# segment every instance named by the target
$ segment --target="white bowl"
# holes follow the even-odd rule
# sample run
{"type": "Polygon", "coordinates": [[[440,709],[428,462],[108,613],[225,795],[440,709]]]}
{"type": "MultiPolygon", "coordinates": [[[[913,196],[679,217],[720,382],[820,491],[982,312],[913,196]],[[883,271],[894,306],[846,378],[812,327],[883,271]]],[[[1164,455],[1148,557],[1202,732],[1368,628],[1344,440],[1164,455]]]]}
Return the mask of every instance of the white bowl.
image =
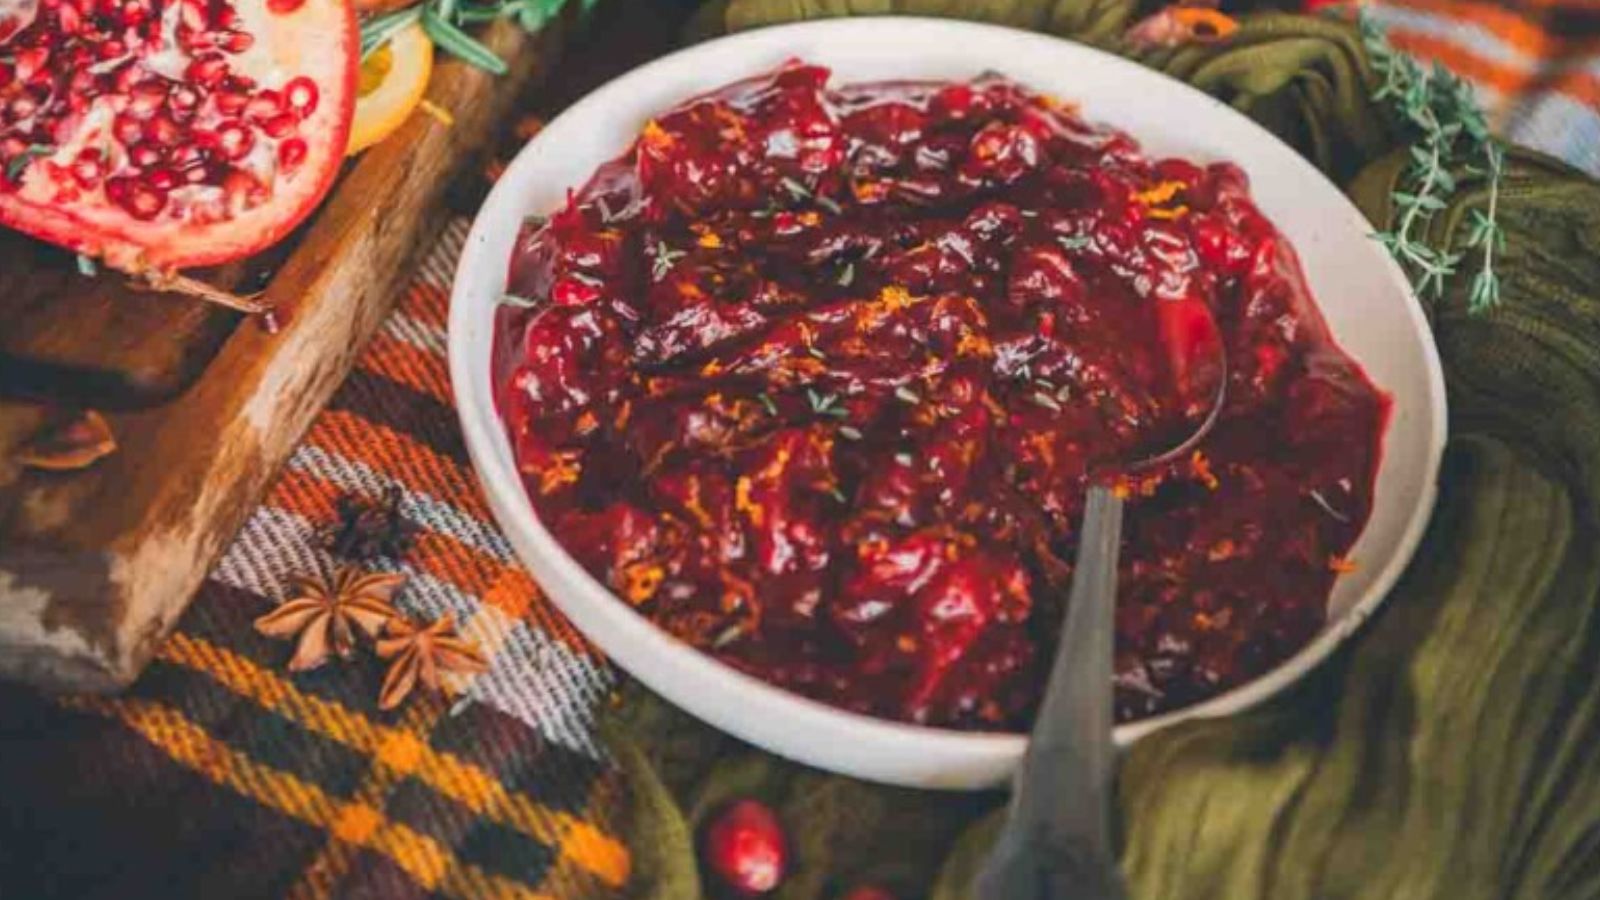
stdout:
{"type": "Polygon", "coordinates": [[[551,212],[602,163],[624,151],[649,117],[691,96],[767,70],[793,57],[833,68],[835,83],[906,78],[963,79],[990,70],[1081,105],[1085,118],[1131,132],[1150,154],[1235,162],[1249,175],[1257,204],[1293,242],[1333,336],[1394,399],[1371,519],[1352,552],[1362,566],[1339,579],[1330,599],[1327,624],[1313,641],[1269,673],[1203,703],[1115,729],[1121,744],[1183,719],[1233,713],[1278,692],[1323,659],[1373,611],[1408,563],[1431,511],[1446,430],[1445,394],[1436,347],[1404,275],[1369,234],[1370,226],[1340,192],[1300,156],[1247,118],[1201,92],[1123,59],[1059,39],[998,27],[932,19],[856,18],[768,28],[698,45],[642,66],[598,89],[551,122],[509,165],[475,220],[456,274],[449,325],[451,376],[468,449],[492,509],[519,556],[551,598],[588,638],[646,685],[703,720],[773,752],[836,772],[901,785],[941,788],[991,787],[1009,775],[1025,748],[1021,735],[968,733],[896,723],[836,709],[749,677],[667,636],[587,573],[551,536],[525,495],[503,425],[493,405],[490,372],[494,308],[504,290],[511,249],[525,215],[551,212]]]}

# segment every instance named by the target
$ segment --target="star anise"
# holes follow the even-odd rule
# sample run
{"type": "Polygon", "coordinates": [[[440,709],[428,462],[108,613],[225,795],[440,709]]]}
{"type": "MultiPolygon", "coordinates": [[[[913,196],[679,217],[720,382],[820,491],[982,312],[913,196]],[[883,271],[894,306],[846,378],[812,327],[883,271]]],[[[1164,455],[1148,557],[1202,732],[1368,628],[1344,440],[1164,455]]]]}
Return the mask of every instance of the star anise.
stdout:
{"type": "Polygon", "coordinates": [[[292,672],[317,668],[326,661],[330,653],[349,659],[355,648],[358,629],[370,637],[376,637],[387,623],[399,618],[390,601],[405,580],[404,576],[391,573],[365,573],[355,567],[343,567],[329,583],[319,579],[302,579],[297,582],[295,595],[273,611],[257,619],[254,624],[258,632],[271,638],[289,638],[298,635],[298,647],[288,666],[292,672]]]}
{"type": "Polygon", "coordinates": [[[440,673],[445,671],[474,674],[488,670],[487,662],[476,647],[456,635],[453,616],[446,615],[424,626],[419,626],[403,618],[395,618],[388,623],[385,636],[376,642],[376,652],[379,657],[393,660],[381,688],[378,704],[380,709],[389,710],[401,704],[419,681],[431,691],[439,692],[441,688],[440,673]]]}

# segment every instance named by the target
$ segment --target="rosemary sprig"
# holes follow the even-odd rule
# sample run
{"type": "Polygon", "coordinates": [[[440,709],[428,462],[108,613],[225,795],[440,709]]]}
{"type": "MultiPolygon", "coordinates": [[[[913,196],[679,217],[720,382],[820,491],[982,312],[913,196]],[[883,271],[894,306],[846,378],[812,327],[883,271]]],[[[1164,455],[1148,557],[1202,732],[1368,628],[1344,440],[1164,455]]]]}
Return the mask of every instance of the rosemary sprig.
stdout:
{"type": "MultiPolygon", "coordinates": [[[[568,0],[494,0],[490,2],[472,2],[468,0],[426,0],[416,5],[367,20],[361,26],[361,54],[363,59],[387,43],[396,33],[420,21],[430,40],[437,46],[477,67],[498,75],[508,72],[508,65],[491,50],[466,32],[465,27],[505,18],[515,18],[520,26],[528,32],[536,32],[561,11],[568,0]]],[[[585,11],[593,6],[594,0],[579,0],[585,11]]]]}
{"type": "Polygon", "coordinates": [[[363,59],[390,41],[393,36],[419,20],[423,10],[420,4],[366,20],[361,27],[361,55],[363,59]]]}
{"type": "Polygon", "coordinates": [[[1394,229],[1374,235],[1406,270],[1420,296],[1442,297],[1447,279],[1458,272],[1467,254],[1430,246],[1423,237],[1435,214],[1447,208],[1446,198],[1458,188],[1453,168],[1484,176],[1490,195],[1485,210],[1474,210],[1466,247],[1482,251],[1468,294],[1468,311],[1480,312],[1500,302],[1500,282],[1494,268],[1494,254],[1504,246],[1504,234],[1496,219],[1499,184],[1503,170],[1503,151],[1492,135],[1470,84],[1437,64],[1429,69],[1391,46],[1375,21],[1363,16],[1359,24],[1371,64],[1384,80],[1372,98],[1385,102],[1414,140],[1409,161],[1392,196],[1399,216],[1394,229]]]}
{"type": "Polygon", "coordinates": [[[434,0],[424,6],[421,18],[423,29],[435,45],[479,68],[496,75],[506,74],[509,70],[508,65],[491,50],[468,34],[452,21],[456,4],[449,0],[434,0]]]}

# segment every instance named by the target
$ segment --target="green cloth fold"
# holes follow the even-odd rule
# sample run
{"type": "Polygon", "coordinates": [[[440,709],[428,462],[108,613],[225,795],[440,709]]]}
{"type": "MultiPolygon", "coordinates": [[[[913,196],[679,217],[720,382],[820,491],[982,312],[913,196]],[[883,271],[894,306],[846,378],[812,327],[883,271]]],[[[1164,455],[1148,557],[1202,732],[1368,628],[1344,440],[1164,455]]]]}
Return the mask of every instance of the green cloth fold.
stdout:
{"type": "MultiPolygon", "coordinates": [[[[1124,759],[1119,781],[1125,869],[1133,897],[1298,900],[1302,898],[1556,898],[1600,897],[1600,447],[1600,186],[1545,156],[1514,150],[1497,201],[1508,244],[1497,260],[1503,304],[1480,316],[1466,313],[1467,277],[1458,277],[1427,310],[1446,369],[1452,427],[1439,504],[1416,559],[1385,605],[1358,637],[1291,691],[1246,714],[1174,727],[1140,741],[1124,759]]],[[[696,897],[701,890],[692,838],[707,813],[731,795],[760,796],[778,809],[795,842],[795,875],[774,895],[781,900],[827,900],[866,880],[904,897],[962,898],[999,820],[999,795],[950,795],[885,788],[822,773],[760,753],[691,719],[633,685],[605,725],[632,802],[628,833],[636,852],[636,895],[664,900],[696,897]]],[[[1234,40],[1138,57],[1236,105],[1316,161],[1380,228],[1392,217],[1391,192],[1407,156],[1368,98],[1373,78],[1353,28],[1331,21],[1265,14],[1247,18],[1234,40]]],[[[1075,36],[1114,50],[1133,14],[1128,0],[877,0],[736,0],[711,5],[700,21],[733,29],[824,15],[894,12],[966,16],[1075,36]]],[[[1468,181],[1431,225],[1429,242],[1462,250],[1469,212],[1488,202],[1484,185],[1468,181]]]]}

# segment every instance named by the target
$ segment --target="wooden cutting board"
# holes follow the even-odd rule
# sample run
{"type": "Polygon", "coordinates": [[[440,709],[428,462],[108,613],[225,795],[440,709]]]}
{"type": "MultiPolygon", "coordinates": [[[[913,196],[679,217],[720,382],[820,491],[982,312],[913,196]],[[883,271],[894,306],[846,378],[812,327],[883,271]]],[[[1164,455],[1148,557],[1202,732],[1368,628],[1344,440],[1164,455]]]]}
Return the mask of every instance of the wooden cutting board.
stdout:
{"type": "Polygon", "coordinates": [[[319,212],[288,241],[258,259],[192,275],[242,294],[264,289],[263,299],[280,311],[275,332],[251,317],[180,296],[134,291],[117,275],[82,276],[70,255],[12,233],[0,234],[0,675],[56,690],[113,690],[132,681],[180,614],[204,577],[395,301],[415,253],[432,239],[449,216],[447,189],[463,172],[480,167],[522,96],[547,75],[571,21],[553,22],[535,38],[502,21],[483,37],[513,68],[499,79],[440,54],[427,97],[454,118],[452,125],[419,111],[392,137],[351,162],[319,212]],[[48,408],[41,401],[101,409],[115,431],[119,450],[84,471],[61,473],[24,470],[12,454],[39,429],[48,408]]]}

